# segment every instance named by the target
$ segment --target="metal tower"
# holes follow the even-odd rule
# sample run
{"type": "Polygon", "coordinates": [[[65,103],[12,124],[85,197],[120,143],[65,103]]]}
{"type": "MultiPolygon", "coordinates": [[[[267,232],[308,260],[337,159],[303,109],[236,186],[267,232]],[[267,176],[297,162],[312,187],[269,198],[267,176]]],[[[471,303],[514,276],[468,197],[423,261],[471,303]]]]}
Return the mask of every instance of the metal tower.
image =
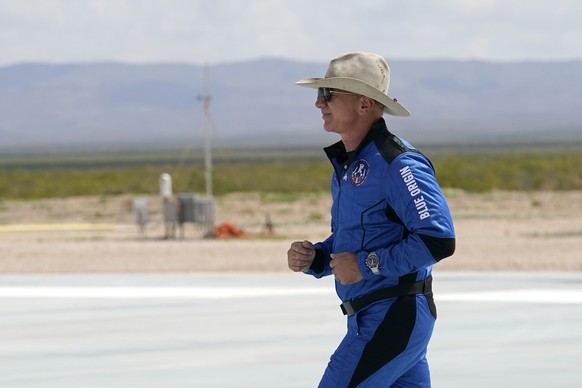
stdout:
{"type": "Polygon", "coordinates": [[[204,119],[205,143],[205,172],[206,194],[210,199],[213,195],[212,178],[212,157],[211,142],[213,122],[210,109],[211,101],[212,97],[209,93],[209,68],[208,64],[205,64],[204,71],[204,94],[198,97],[198,100],[203,102],[204,119]]]}

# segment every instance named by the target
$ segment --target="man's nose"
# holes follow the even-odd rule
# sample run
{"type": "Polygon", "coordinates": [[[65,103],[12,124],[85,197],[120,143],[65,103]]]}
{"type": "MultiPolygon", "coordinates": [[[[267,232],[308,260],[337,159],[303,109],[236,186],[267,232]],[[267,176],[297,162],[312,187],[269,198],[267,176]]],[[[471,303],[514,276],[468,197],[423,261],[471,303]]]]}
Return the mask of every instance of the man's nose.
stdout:
{"type": "Polygon", "coordinates": [[[315,107],[320,108],[326,105],[327,104],[323,97],[324,96],[318,96],[316,99],[315,103],[315,107]]]}

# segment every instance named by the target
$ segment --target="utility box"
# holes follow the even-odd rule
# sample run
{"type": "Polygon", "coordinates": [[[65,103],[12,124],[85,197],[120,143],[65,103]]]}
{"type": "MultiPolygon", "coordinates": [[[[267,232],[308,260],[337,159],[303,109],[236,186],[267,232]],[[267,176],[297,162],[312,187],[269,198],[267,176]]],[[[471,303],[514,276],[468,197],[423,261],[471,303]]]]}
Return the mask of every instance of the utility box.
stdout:
{"type": "Polygon", "coordinates": [[[192,193],[182,193],[177,195],[178,205],[178,224],[179,222],[183,234],[185,223],[191,223],[199,225],[206,231],[206,235],[212,234],[213,232],[215,221],[215,203],[213,198],[202,197],[202,196],[192,193]]]}
{"type": "Polygon", "coordinates": [[[141,235],[145,235],[146,226],[149,221],[148,201],[148,197],[137,197],[133,199],[132,208],[139,231],[141,235]]]}
{"type": "Polygon", "coordinates": [[[198,195],[189,193],[183,193],[177,195],[178,201],[178,222],[181,224],[188,222],[195,223],[197,222],[196,206],[198,199],[197,200],[198,195]]]}
{"type": "Polygon", "coordinates": [[[167,222],[177,222],[178,220],[178,204],[173,199],[169,198],[170,199],[164,199],[163,204],[163,213],[164,221],[167,222]]]}
{"type": "Polygon", "coordinates": [[[163,198],[162,207],[164,222],[164,237],[167,239],[171,239],[176,237],[176,224],[178,223],[179,213],[179,205],[178,201],[174,198],[163,198]]]}
{"type": "Polygon", "coordinates": [[[196,204],[196,222],[202,225],[206,230],[208,234],[212,233],[215,225],[215,202],[213,197],[199,198],[196,204]]]}

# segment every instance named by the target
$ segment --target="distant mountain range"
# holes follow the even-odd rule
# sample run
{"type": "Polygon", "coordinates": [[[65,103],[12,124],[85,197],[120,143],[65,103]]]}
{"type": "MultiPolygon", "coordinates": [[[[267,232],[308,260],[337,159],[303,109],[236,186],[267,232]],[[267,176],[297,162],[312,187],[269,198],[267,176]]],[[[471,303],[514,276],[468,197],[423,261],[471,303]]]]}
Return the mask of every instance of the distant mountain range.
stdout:
{"type": "MultiPolygon", "coordinates": [[[[194,147],[203,146],[205,125],[201,97],[208,93],[211,99],[213,141],[227,146],[238,145],[248,146],[326,144],[336,141],[338,136],[323,133],[319,111],[314,107],[315,91],[292,85],[298,79],[324,75],[328,63],[305,63],[288,60],[265,59],[209,66],[208,91],[205,91],[205,72],[202,66],[186,64],[159,64],[137,65],[112,63],[68,64],[22,64],[0,68],[0,148],[74,147],[79,146],[119,147],[190,144],[194,147]]],[[[390,92],[412,112],[410,119],[385,116],[392,131],[412,141],[426,143],[477,142],[545,142],[582,141],[582,61],[555,62],[494,63],[474,61],[407,61],[395,60],[390,62],[392,73],[390,92]]]]}

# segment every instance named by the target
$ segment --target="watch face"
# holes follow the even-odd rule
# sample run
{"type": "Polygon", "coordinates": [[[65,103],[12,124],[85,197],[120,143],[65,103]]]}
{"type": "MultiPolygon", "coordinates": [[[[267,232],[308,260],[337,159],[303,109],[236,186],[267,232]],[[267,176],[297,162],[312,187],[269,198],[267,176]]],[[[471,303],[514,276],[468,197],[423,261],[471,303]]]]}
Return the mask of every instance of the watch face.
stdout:
{"type": "Polygon", "coordinates": [[[369,268],[378,267],[379,263],[379,257],[374,253],[370,253],[366,259],[366,264],[369,268]]]}

